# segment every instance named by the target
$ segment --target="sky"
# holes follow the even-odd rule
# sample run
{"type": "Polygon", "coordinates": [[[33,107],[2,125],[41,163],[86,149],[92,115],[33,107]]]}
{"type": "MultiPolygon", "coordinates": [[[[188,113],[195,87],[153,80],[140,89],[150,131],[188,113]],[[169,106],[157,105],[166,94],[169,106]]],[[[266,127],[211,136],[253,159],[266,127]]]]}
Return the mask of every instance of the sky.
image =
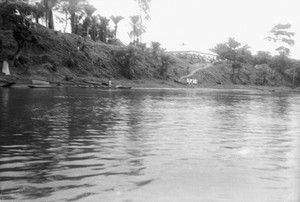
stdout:
{"type": "MultiPolygon", "coordinates": [[[[245,44],[249,45],[253,54],[260,50],[272,52],[281,45],[264,40],[270,30],[279,23],[284,24],[289,23],[293,26],[289,30],[295,32],[295,44],[291,49],[291,58],[300,59],[300,15],[299,11],[300,5],[300,0],[151,0],[150,7],[150,20],[143,21],[146,28],[146,32],[143,36],[143,42],[149,43],[152,41],[160,42],[162,47],[168,50],[189,49],[200,51],[207,51],[215,46],[216,44],[226,42],[230,36],[232,37],[243,45],[245,44]]],[[[134,0],[89,0],[97,9],[96,13],[108,17],[112,15],[120,15],[126,18],[119,23],[117,38],[128,45],[129,39],[128,33],[131,29],[129,22],[129,16],[139,14],[139,10],[137,4],[134,0]]],[[[112,21],[110,26],[113,27],[112,21]]]]}

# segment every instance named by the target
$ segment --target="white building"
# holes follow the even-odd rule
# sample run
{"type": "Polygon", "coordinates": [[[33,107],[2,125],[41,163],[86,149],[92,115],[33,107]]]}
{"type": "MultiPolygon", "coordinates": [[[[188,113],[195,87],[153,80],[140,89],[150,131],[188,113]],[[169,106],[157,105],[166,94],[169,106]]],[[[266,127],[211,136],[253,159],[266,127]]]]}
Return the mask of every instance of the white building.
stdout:
{"type": "Polygon", "coordinates": [[[194,47],[196,46],[189,46],[185,44],[181,44],[181,45],[173,47],[172,49],[168,49],[164,52],[175,55],[182,55],[182,56],[186,55],[206,58],[208,60],[216,60],[217,56],[218,55],[208,50],[204,51],[196,50],[198,49],[194,47]]]}

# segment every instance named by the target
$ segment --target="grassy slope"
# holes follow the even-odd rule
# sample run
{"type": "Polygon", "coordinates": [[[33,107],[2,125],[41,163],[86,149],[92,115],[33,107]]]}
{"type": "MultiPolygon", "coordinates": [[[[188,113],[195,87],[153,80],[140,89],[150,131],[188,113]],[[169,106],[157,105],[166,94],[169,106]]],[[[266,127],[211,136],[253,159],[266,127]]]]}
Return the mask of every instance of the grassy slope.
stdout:
{"type": "Polygon", "coordinates": [[[230,85],[234,84],[247,85],[254,85],[275,86],[291,86],[291,81],[287,78],[283,78],[278,72],[274,71],[266,65],[255,68],[253,65],[244,64],[242,69],[238,73],[238,70],[233,71],[230,64],[222,63],[223,64],[214,65],[209,68],[202,70],[198,71],[194,76],[199,80],[200,84],[208,85],[209,84],[215,84],[230,85]]]}

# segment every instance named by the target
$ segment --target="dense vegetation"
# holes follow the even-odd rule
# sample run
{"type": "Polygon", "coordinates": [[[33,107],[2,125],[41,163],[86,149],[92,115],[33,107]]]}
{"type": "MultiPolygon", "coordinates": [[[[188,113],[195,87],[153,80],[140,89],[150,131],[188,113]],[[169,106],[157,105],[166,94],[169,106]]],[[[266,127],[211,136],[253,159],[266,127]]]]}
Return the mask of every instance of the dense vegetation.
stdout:
{"type": "MultiPolygon", "coordinates": [[[[273,57],[269,52],[263,51],[259,51],[253,56],[250,50],[250,46],[246,45],[241,45],[241,43],[237,41],[233,38],[229,38],[228,42],[217,44],[214,48],[210,49],[217,54],[219,59],[230,61],[233,63],[233,68],[235,68],[236,63],[244,63],[249,64],[254,66],[259,65],[267,65],[275,71],[279,72],[282,76],[291,81],[295,85],[300,85],[300,61],[289,57],[290,53],[289,47],[295,44],[293,39],[294,33],[289,31],[289,28],[292,26],[289,24],[278,24],[272,28],[269,34],[266,38],[268,40],[279,44],[279,47],[275,50],[279,53],[273,57]]],[[[242,65],[239,65],[238,68],[242,68],[242,65]]]]}
{"type": "MultiPolygon", "coordinates": [[[[61,65],[84,74],[100,77],[124,77],[130,79],[146,77],[161,78],[168,79],[173,73],[167,75],[168,69],[173,62],[168,55],[165,55],[158,42],[153,42],[151,47],[147,48],[145,44],[140,43],[141,38],[140,23],[141,16],[132,16],[133,40],[131,44],[126,46],[117,41],[117,23],[124,18],[120,16],[110,16],[115,25],[114,30],[110,30],[108,26],[109,19],[100,15],[92,16],[95,8],[84,1],[65,0],[57,1],[50,1],[44,0],[35,6],[20,2],[14,3],[8,2],[4,2],[1,6],[0,14],[1,20],[0,26],[7,41],[1,42],[7,50],[2,52],[0,60],[8,60],[10,65],[28,72],[28,68],[36,65],[47,64],[54,72],[59,70],[61,65]],[[72,29],[72,34],[64,34],[53,30],[53,8],[66,13],[65,23],[67,23],[69,15],[72,29]],[[13,40],[9,40],[11,35],[17,44],[17,51],[12,54],[11,48],[14,44],[13,40]],[[47,28],[39,24],[41,16],[45,19],[47,28]],[[37,61],[37,53],[44,57],[37,61]],[[86,66],[91,67],[90,72],[86,71],[86,66]],[[29,18],[34,16],[34,22],[29,18]],[[91,44],[93,40],[96,44],[91,44]],[[50,44],[52,40],[52,47],[50,44]]],[[[147,1],[138,1],[140,7],[147,15],[148,6],[147,1]]]]}

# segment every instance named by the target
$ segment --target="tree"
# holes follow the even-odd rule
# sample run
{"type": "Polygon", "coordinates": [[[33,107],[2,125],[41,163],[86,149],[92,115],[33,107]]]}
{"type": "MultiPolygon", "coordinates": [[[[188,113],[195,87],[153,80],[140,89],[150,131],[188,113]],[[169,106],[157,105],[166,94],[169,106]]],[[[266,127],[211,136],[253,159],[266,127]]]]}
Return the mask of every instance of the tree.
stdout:
{"type": "Polygon", "coordinates": [[[38,2],[35,6],[36,6],[36,8],[33,13],[33,17],[35,18],[36,24],[39,24],[39,19],[45,17],[45,9],[43,5],[43,4],[38,2]]]}
{"type": "Polygon", "coordinates": [[[90,33],[92,40],[97,41],[98,39],[98,32],[100,25],[100,21],[98,17],[99,16],[92,16],[91,24],[90,33]]]}
{"type": "Polygon", "coordinates": [[[134,1],[138,2],[138,6],[139,6],[141,12],[144,12],[146,16],[145,18],[148,19],[150,18],[149,12],[150,8],[149,3],[150,5],[151,0],[136,0],[134,1]]]}
{"type": "Polygon", "coordinates": [[[138,15],[133,15],[135,16],[130,16],[130,19],[133,30],[132,29],[133,40],[133,44],[136,45],[138,44],[138,37],[137,39],[138,33],[138,23],[140,19],[140,16],[138,15]]]}
{"type": "Polygon", "coordinates": [[[36,8],[37,7],[21,2],[12,2],[6,1],[8,2],[0,3],[0,28],[3,29],[13,30],[14,29],[16,25],[22,24],[29,27],[31,22],[29,19],[29,15],[30,16],[35,12],[36,8]]]}
{"type": "Polygon", "coordinates": [[[291,32],[287,30],[291,28],[291,24],[278,24],[272,28],[269,33],[269,36],[266,37],[267,40],[274,42],[278,42],[282,45],[275,49],[280,53],[278,54],[283,54],[287,56],[289,56],[290,52],[290,49],[285,45],[292,46],[295,44],[293,37],[296,34],[293,32],[291,32]]]}
{"type": "Polygon", "coordinates": [[[83,6],[83,10],[84,10],[87,16],[86,17],[84,21],[84,26],[86,29],[86,36],[89,36],[89,30],[92,24],[92,17],[93,13],[97,10],[93,5],[87,4],[83,6]]]}
{"type": "Polygon", "coordinates": [[[78,34],[78,24],[83,14],[83,11],[82,11],[84,3],[86,3],[86,0],[64,0],[68,2],[68,11],[70,15],[71,33],[78,34]]]}
{"type": "Polygon", "coordinates": [[[226,59],[232,61],[236,60],[237,53],[236,48],[241,44],[238,42],[234,40],[236,39],[232,38],[230,38],[229,37],[228,42],[222,43],[217,44],[214,48],[210,49],[213,52],[217,54],[220,59],[226,59]]]}
{"type": "Polygon", "coordinates": [[[100,41],[105,42],[103,43],[107,43],[107,40],[110,36],[109,24],[110,19],[107,18],[102,16],[98,15],[98,17],[100,21],[99,30],[99,34],[98,36],[100,41]]]}
{"type": "Polygon", "coordinates": [[[152,56],[154,59],[158,59],[158,56],[161,50],[161,44],[158,42],[151,41],[153,42],[151,42],[152,52],[152,56]]]}
{"type": "Polygon", "coordinates": [[[233,38],[229,38],[227,43],[229,48],[231,49],[235,49],[241,45],[242,44],[238,42],[233,38]]]}
{"type": "Polygon", "coordinates": [[[69,3],[66,1],[60,1],[56,8],[55,8],[58,12],[62,14],[64,16],[56,16],[56,18],[59,22],[60,23],[62,24],[64,31],[65,34],[68,25],[69,17],[69,3]]]}
{"type": "Polygon", "coordinates": [[[110,18],[113,22],[115,26],[114,27],[114,39],[116,40],[117,33],[118,23],[123,19],[125,18],[121,16],[111,16],[110,18]]]}
{"type": "Polygon", "coordinates": [[[42,0],[42,3],[45,10],[46,22],[46,26],[50,29],[54,29],[54,23],[53,14],[53,10],[52,10],[54,6],[58,3],[58,0],[42,0]]]}
{"type": "Polygon", "coordinates": [[[228,42],[222,43],[217,44],[214,48],[210,49],[213,52],[217,54],[218,54],[218,58],[222,59],[226,59],[230,61],[234,61],[236,60],[240,62],[251,62],[252,58],[252,55],[249,49],[251,48],[247,45],[241,46],[241,43],[237,41],[234,38],[230,38],[229,37],[228,42]]]}
{"type": "MultiPolygon", "coordinates": [[[[144,28],[143,23],[143,18],[142,14],[144,13],[146,15],[145,18],[147,21],[150,17],[149,12],[150,8],[149,3],[150,5],[151,0],[134,0],[139,3],[138,4],[138,5],[140,9],[140,24],[141,28],[144,28]]],[[[142,42],[142,35],[145,31],[144,29],[140,34],[140,38],[139,40],[141,44],[142,42]]]]}
{"type": "Polygon", "coordinates": [[[172,66],[173,62],[171,59],[170,55],[168,55],[163,53],[161,56],[161,65],[162,63],[160,70],[160,75],[164,77],[165,78],[167,78],[167,73],[170,66],[171,64],[172,66]]]}
{"type": "Polygon", "coordinates": [[[35,7],[22,2],[18,2],[14,3],[6,3],[0,4],[1,5],[0,10],[0,14],[2,17],[2,26],[1,24],[2,29],[6,29],[13,30],[13,36],[18,45],[16,52],[15,52],[13,57],[12,64],[16,66],[20,63],[19,59],[21,55],[21,54],[25,48],[29,43],[36,44],[38,43],[37,39],[29,29],[30,25],[30,21],[27,17],[31,15],[34,11],[35,7]],[[8,25],[6,28],[6,24],[8,25]]]}
{"type": "Polygon", "coordinates": [[[245,45],[241,47],[236,49],[237,53],[236,56],[236,60],[240,62],[246,63],[250,63],[254,60],[253,59],[250,49],[250,45],[249,47],[246,43],[245,45]]]}
{"type": "Polygon", "coordinates": [[[269,64],[271,62],[272,56],[271,57],[270,52],[264,51],[258,51],[256,55],[255,54],[253,58],[254,64],[254,65],[259,64],[269,64]]]}

